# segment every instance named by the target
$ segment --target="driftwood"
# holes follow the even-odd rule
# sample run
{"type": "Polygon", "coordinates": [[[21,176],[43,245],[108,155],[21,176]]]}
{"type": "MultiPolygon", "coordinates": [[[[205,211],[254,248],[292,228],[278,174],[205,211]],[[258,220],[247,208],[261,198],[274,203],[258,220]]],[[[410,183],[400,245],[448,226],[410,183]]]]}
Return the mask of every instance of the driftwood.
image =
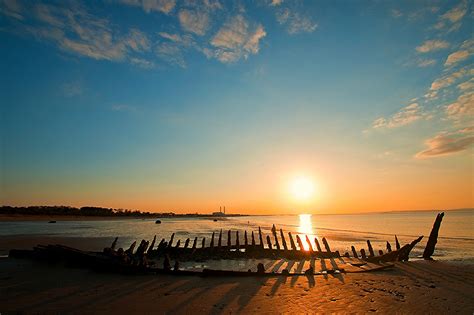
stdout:
{"type": "Polygon", "coordinates": [[[438,214],[436,218],[433,226],[426,246],[423,253],[423,258],[427,260],[432,259],[431,256],[433,255],[437,241],[439,231],[441,223],[442,220],[444,216],[444,212],[438,214]]]}

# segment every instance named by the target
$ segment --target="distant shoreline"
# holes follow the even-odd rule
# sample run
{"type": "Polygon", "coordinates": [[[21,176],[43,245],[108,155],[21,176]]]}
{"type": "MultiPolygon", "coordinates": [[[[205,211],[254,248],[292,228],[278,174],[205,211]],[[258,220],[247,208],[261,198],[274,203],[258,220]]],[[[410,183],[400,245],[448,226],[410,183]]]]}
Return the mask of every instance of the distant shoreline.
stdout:
{"type": "Polygon", "coordinates": [[[218,216],[214,216],[210,214],[198,214],[196,215],[192,214],[180,215],[180,214],[169,216],[171,215],[165,215],[137,216],[103,216],[69,215],[48,215],[40,214],[36,215],[16,214],[0,214],[0,222],[28,221],[95,221],[118,220],[143,219],[141,220],[150,219],[175,218],[201,218],[218,219],[222,219],[230,217],[242,217],[250,215],[242,215],[238,214],[234,215],[218,216]]]}

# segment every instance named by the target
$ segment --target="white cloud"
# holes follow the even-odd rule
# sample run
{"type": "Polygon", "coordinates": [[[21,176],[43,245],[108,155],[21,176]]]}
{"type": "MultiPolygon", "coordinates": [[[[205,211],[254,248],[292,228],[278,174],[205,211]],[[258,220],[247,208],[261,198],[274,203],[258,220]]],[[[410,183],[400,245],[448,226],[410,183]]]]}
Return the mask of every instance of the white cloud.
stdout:
{"type": "Polygon", "coordinates": [[[294,12],[287,8],[278,11],[276,17],[277,15],[277,21],[282,25],[286,25],[288,33],[295,34],[305,32],[311,33],[311,32],[315,31],[318,25],[312,21],[310,17],[306,16],[303,16],[297,12],[294,12]]]}
{"type": "Polygon", "coordinates": [[[400,10],[396,9],[392,9],[391,12],[392,17],[397,18],[399,18],[403,16],[403,14],[400,10]]]}
{"type": "Polygon", "coordinates": [[[241,15],[237,15],[228,20],[211,40],[211,45],[217,49],[213,50],[207,49],[202,50],[204,54],[209,57],[213,57],[224,63],[232,63],[242,58],[246,59],[251,54],[257,54],[259,50],[259,44],[261,39],[267,35],[262,25],[258,25],[253,28],[251,28],[245,18],[241,15]]]}
{"type": "Polygon", "coordinates": [[[152,69],[156,66],[154,62],[146,59],[132,57],[131,59],[130,57],[130,61],[132,64],[144,69],[152,69]]]}
{"type": "Polygon", "coordinates": [[[474,75],[474,68],[472,68],[464,67],[452,73],[446,74],[432,82],[430,89],[432,91],[437,91],[452,85],[453,84],[458,80],[467,76],[471,76],[474,75]]]}
{"type": "Polygon", "coordinates": [[[438,18],[438,21],[433,28],[441,30],[443,29],[449,32],[457,30],[461,26],[461,22],[462,18],[466,15],[467,11],[467,1],[462,1],[459,5],[449,10],[438,18]]]}
{"type": "Polygon", "coordinates": [[[472,120],[474,117],[474,92],[470,92],[468,91],[458,97],[456,101],[446,106],[445,109],[447,117],[457,122],[464,120],[472,120]]]}
{"type": "Polygon", "coordinates": [[[198,10],[190,10],[184,9],[179,12],[178,17],[182,28],[187,31],[201,36],[205,34],[209,26],[209,15],[207,12],[198,10]]]}
{"type": "Polygon", "coordinates": [[[428,148],[425,150],[421,151],[414,156],[418,159],[423,159],[450,155],[468,150],[474,143],[474,135],[473,137],[474,127],[469,127],[467,128],[461,129],[450,133],[446,132],[442,132],[429,139],[424,142],[428,148]]]}
{"type": "Polygon", "coordinates": [[[450,66],[466,59],[470,56],[470,55],[469,51],[465,50],[460,50],[450,54],[446,60],[445,64],[446,66],[450,66]]]}
{"type": "Polygon", "coordinates": [[[427,67],[435,65],[437,61],[434,59],[419,59],[417,65],[419,67],[427,67]]]}
{"type": "Polygon", "coordinates": [[[457,85],[458,89],[462,91],[467,91],[474,90],[474,78],[472,78],[469,80],[464,82],[457,85]]]}
{"type": "Polygon", "coordinates": [[[278,6],[282,4],[283,0],[271,0],[270,5],[273,6],[278,6]]]}
{"type": "Polygon", "coordinates": [[[168,14],[172,11],[176,4],[176,0],[119,0],[124,4],[134,6],[142,7],[143,10],[148,13],[153,11],[160,12],[167,14],[168,14]]]}
{"type": "Polygon", "coordinates": [[[155,51],[156,55],[168,63],[174,65],[184,68],[186,67],[186,62],[185,62],[183,54],[180,47],[177,45],[173,43],[167,42],[163,42],[165,43],[161,43],[156,46],[155,51]]]}
{"type": "Polygon", "coordinates": [[[417,47],[416,48],[417,51],[421,53],[426,53],[442,49],[444,49],[449,47],[449,43],[447,41],[441,40],[427,40],[421,45],[417,47]]]}
{"type": "Polygon", "coordinates": [[[417,103],[413,103],[403,108],[393,115],[388,118],[381,117],[375,120],[372,124],[372,128],[376,129],[383,128],[394,128],[406,125],[414,122],[421,119],[428,119],[431,117],[426,113],[424,112],[422,107],[417,103]]]}

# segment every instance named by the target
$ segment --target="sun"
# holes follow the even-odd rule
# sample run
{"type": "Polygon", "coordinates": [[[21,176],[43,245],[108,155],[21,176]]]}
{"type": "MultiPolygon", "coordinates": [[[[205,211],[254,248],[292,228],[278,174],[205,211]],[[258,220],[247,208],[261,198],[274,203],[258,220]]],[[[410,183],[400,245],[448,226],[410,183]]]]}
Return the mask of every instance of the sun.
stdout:
{"type": "Polygon", "coordinates": [[[311,179],[311,178],[304,176],[298,176],[291,180],[289,187],[292,195],[296,200],[301,201],[306,201],[312,198],[315,192],[315,187],[314,183],[311,179]]]}

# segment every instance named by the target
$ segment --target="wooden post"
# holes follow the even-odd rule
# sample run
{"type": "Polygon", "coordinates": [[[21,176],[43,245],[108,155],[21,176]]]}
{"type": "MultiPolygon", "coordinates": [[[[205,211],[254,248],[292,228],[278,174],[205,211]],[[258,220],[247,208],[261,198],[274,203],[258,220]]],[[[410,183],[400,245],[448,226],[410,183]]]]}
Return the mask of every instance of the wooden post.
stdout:
{"type": "Polygon", "coordinates": [[[174,239],[175,233],[172,233],[170,240],[168,244],[168,248],[171,248],[172,246],[172,244],[174,239]]]}
{"type": "MultiPolygon", "coordinates": [[[[116,245],[118,240],[118,237],[116,237],[113,242],[111,246],[111,249],[114,250],[115,250],[116,245]]],[[[156,235],[155,238],[156,240],[156,235]]]]}
{"type": "Polygon", "coordinates": [[[291,232],[288,232],[289,237],[290,241],[290,244],[292,248],[292,250],[295,250],[296,252],[297,249],[292,236],[291,232]]]}
{"type": "Polygon", "coordinates": [[[222,244],[222,229],[221,229],[219,234],[218,243],[218,247],[220,248],[222,244]]]}
{"type": "Polygon", "coordinates": [[[400,248],[400,244],[396,235],[395,235],[396,249],[399,250],[400,248]]]}
{"type": "Polygon", "coordinates": [[[156,241],[156,235],[155,235],[149,248],[148,249],[147,253],[150,253],[152,251],[156,241]]]}
{"type": "Polygon", "coordinates": [[[375,256],[372,245],[371,244],[370,240],[367,240],[367,244],[369,253],[369,257],[371,257],[375,256]]]}
{"type": "Polygon", "coordinates": [[[206,240],[204,236],[202,240],[202,244],[201,248],[204,249],[205,247],[205,240],[206,240]]]}
{"type": "Polygon", "coordinates": [[[271,251],[272,248],[272,245],[271,240],[269,235],[267,235],[266,238],[268,247],[271,251]]]}
{"type": "Polygon", "coordinates": [[[280,250],[280,245],[278,240],[277,231],[275,226],[273,223],[272,229],[272,233],[275,239],[275,243],[277,250],[280,250]]]}
{"type": "Polygon", "coordinates": [[[360,250],[362,259],[366,259],[366,254],[364,249],[363,248],[360,250]]]}
{"type": "Polygon", "coordinates": [[[180,246],[180,240],[178,240],[176,244],[175,248],[179,248],[180,246]]]}
{"type": "Polygon", "coordinates": [[[304,247],[302,243],[301,239],[297,233],[296,237],[298,246],[299,246],[299,250],[302,251],[304,250],[304,247]]]}
{"type": "Polygon", "coordinates": [[[231,232],[232,231],[228,230],[227,245],[228,248],[232,247],[231,246],[231,232]]]}
{"type": "Polygon", "coordinates": [[[236,247],[238,251],[240,248],[239,233],[239,231],[236,231],[236,247]]]}
{"type": "Polygon", "coordinates": [[[211,237],[210,246],[211,248],[215,246],[214,245],[215,232],[213,232],[211,237]]]}
{"type": "Polygon", "coordinates": [[[323,237],[322,240],[323,243],[327,252],[331,252],[331,250],[329,245],[326,239],[323,237]]]}
{"type": "Polygon", "coordinates": [[[283,232],[281,228],[280,230],[280,235],[282,240],[282,244],[283,248],[285,251],[288,250],[286,240],[283,232]]]}
{"type": "Polygon", "coordinates": [[[348,252],[345,252],[344,257],[346,258],[350,258],[350,256],[348,252]]]}
{"type": "Polygon", "coordinates": [[[322,250],[319,242],[316,236],[315,238],[315,242],[318,252],[322,252],[322,250]]]}
{"type": "Polygon", "coordinates": [[[160,241],[160,242],[157,248],[158,249],[163,249],[161,248],[168,246],[164,244],[166,243],[166,242],[164,238],[160,241]]]}
{"type": "Polygon", "coordinates": [[[420,237],[413,241],[409,244],[407,244],[403,247],[400,250],[398,256],[398,261],[408,261],[409,259],[409,255],[414,246],[422,240],[423,236],[420,236],[420,237]]]}
{"type": "Polygon", "coordinates": [[[196,249],[197,245],[197,243],[198,237],[194,237],[196,238],[194,239],[192,249],[196,249]]]}
{"type": "Polygon", "coordinates": [[[136,241],[134,241],[126,252],[130,254],[133,254],[134,249],[136,245],[136,241]]]}
{"type": "Polygon", "coordinates": [[[358,255],[356,250],[354,246],[351,246],[351,248],[354,258],[358,258],[358,255]]]}
{"type": "Polygon", "coordinates": [[[252,247],[255,247],[256,245],[254,233],[252,230],[251,235],[251,243],[252,247]]]}
{"type": "Polygon", "coordinates": [[[437,241],[439,231],[442,220],[444,216],[444,212],[438,214],[436,218],[433,226],[426,246],[423,253],[423,258],[427,260],[430,259],[434,252],[437,241]]]}
{"type": "Polygon", "coordinates": [[[259,237],[260,245],[263,249],[264,248],[264,244],[262,232],[260,226],[259,228],[259,237]]]}
{"type": "Polygon", "coordinates": [[[391,252],[392,251],[390,243],[389,243],[387,240],[386,245],[387,252],[391,252]]]}
{"type": "Polygon", "coordinates": [[[314,252],[314,250],[309,238],[307,234],[306,236],[306,242],[308,243],[310,252],[314,252]]]}
{"type": "Polygon", "coordinates": [[[244,246],[247,247],[248,245],[248,235],[246,230],[245,229],[244,236],[244,246]]]}
{"type": "Polygon", "coordinates": [[[384,254],[383,251],[384,250],[380,250],[378,251],[380,256],[382,256],[384,254]]]}
{"type": "Polygon", "coordinates": [[[187,248],[189,245],[190,240],[188,237],[185,242],[184,248],[187,248]]]}

